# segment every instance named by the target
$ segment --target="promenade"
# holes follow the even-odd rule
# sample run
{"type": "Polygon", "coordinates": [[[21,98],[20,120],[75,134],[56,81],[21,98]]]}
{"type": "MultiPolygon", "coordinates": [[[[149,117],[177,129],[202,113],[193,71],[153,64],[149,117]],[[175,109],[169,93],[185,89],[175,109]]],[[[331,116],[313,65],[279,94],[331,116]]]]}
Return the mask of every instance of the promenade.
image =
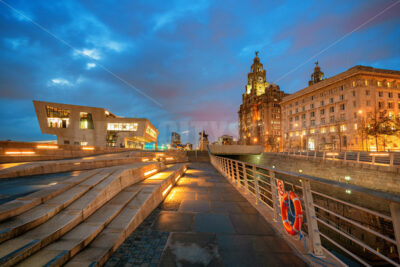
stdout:
{"type": "Polygon", "coordinates": [[[304,262],[274,230],[272,226],[254,209],[248,201],[241,196],[231,184],[214,169],[210,163],[191,163],[186,173],[170,192],[164,201],[125,241],[107,262],[105,266],[248,266],[306,266],[304,262]]]}

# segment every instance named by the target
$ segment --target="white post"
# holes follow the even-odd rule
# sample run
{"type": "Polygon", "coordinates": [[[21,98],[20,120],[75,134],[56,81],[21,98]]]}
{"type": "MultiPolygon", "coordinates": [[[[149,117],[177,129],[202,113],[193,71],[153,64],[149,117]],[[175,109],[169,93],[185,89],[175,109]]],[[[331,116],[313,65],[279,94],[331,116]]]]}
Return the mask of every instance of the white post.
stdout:
{"type": "Polygon", "coordinates": [[[235,162],[236,168],[236,183],[239,187],[241,183],[240,182],[240,176],[238,164],[238,161],[235,162]]]}
{"type": "Polygon", "coordinates": [[[254,164],[252,169],[253,171],[254,184],[255,186],[256,200],[256,204],[259,204],[259,200],[260,196],[259,189],[258,179],[256,173],[256,168],[254,164]]]}
{"type": "Polygon", "coordinates": [[[390,208],[392,219],[393,226],[395,235],[396,244],[398,252],[399,257],[400,259],[400,205],[399,203],[391,202],[390,204],[390,208]]]}
{"type": "Polygon", "coordinates": [[[315,256],[323,256],[323,251],[318,228],[318,223],[316,218],[315,209],[313,205],[313,200],[310,183],[309,180],[304,180],[302,181],[303,189],[303,195],[305,206],[305,210],[306,216],[308,223],[307,222],[308,228],[308,233],[310,241],[309,243],[310,243],[311,250],[315,256]]]}
{"type": "Polygon", "coordinates": [[[390,156],[389,164],[392,168],[394,165],[394,153],[390,153],[389,158],[390,156]]]}
{"type": "Polygon", "coordinates": [[[245,191],[247,195],[249,189],[248,185],[247,174],[247,169],[245,163],[242,163],[243,172],[244,180],[245,191]]]}
{"type": "Polygon", "coordinates": [[[357,163],[361,162],[360,161],[360,153],[362,152],[357,152],[357,163]]]}
{"type": "Polygon", "coordinates": [[[375,165],[375,160],[376,156],[374,154],[372,157],[372,165],[375,165]]]}
{"type": "Polygon", "coordinates": [[[271,189],[273,206],[274,214],[274,218],[273,216],[274,221],[278,221],[279,211],[279,199],[277,190],[277,186],[275,176],[275,172],[274,172],[270,170],[269,173],[270,173],[270,177],[271,189]]]}
{"type": "Polygon", "coordinates": [[[230,160],[230,169],[231,173],[230,171],[231,175],[231,179],[233,183],[235,180],[235,175],[233,165],[233,160],[230,160]]]}

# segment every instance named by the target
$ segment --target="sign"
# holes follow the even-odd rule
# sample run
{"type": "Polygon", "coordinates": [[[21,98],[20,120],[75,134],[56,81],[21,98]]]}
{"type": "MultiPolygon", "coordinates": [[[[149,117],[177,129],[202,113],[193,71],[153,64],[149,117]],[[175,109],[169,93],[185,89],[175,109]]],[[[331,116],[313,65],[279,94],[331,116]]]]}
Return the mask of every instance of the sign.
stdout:
{"type": "Polygon", "coordinates": [[[277,185],[277,189],[279,198],[279,202],[281,202],[281,200],[284,194],[285,194],[284,183],[282,180],[276,179],[277,185]]]}

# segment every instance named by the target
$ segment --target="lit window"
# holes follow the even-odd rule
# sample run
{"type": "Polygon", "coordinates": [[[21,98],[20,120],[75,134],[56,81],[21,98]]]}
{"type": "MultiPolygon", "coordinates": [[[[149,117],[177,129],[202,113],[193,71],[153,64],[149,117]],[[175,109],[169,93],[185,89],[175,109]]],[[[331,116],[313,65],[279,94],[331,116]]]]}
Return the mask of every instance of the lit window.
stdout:
{"type": "Polygon", "coordinates": [[[387,82],[387,87],[390,88],[391,88],[391,83],[389,82],[387,82]]]}
{"type": "Polygon", "coordinates": [[[289,135],[291,138],[293,136],[293,132],[290,132],[289,135]]]}
{"type": "Polygon", "coordinates": [[[357,130],[358,128],[358,126],[356,122],[354,125],[354,129],[357,130]]]}
{"type": "Polygon", "coordinates": [[[90,113],[84,112],[80,112],[80,128],[83,129],[94,129],[93,121],[92,118],[92,114],[90,113]]]}
{"type": "Polygon", "coordinates": [[[313,134],[315,133],[315,129],[310,129],[310,133],[313,134]]]}
{"type": "Polygon", "coordinates": [[[340,129],[342,133],[343,132],[347,130],[347,126],[345,124],[341,124],[343,125],[340,125],[340,129]]]}
{"type": "Polygon", "coordinates": [[[157,134],[155,130],[148,126],[146,129],[146,133],[153,137],[153,138],[157,138],[157,134]]]}
{"type": "Polygon", "coordinates": [[[368,86],[369,82],[368,84],[368,80],[365,80],[365,86],[368,86]]]}
{"type": "Polygon", "coordinates": [[[108,123],[107,126],[107,130],[112,131],[137,131],[138,125],[137,123],[108,123]]]}
{"type": "Polygon", "coordinates": [[[296,136],[299,136],[299,131],[296,131],[296,136]]]}
{"type": "Polygon", "coordinates": [[[49,128],[67,128],[69,125],[69,120],[70,110],[64,109],[59,108],[51,106],[46,106],[47,120],[47,124],[49,128]]]}
{"type": "Polygon", "coordinates": [[[303,130],[302,133],[302,135],[306,135],[306,130],[303,130]]]}
{"type": "Polygon", "coordinates": [[[382,82],[380,81],[378,81],[377,84],[380,88],[382,86],[382,82]]]}
{"type": "Polygon", "coordinates": [[[354,80],[352,83],[353,88],[354,87],[356,86],[356,82],[354,80]]]}
{"type": "Polygon", "coordinates": [[[330,126],[330,132],[335,132],[335,126],[330,126]]]}
{"type": "Polygon", "coordinates": [[[320,132],[322,133],[326,133],[326,128],[324,127],[322,128],[321,128],[320,132]]]}
{"type": "Polygon", "coordinates": [[[82,146],[87,146],[88,144],[88,142],[86,141],[81,141],[80,144],[82,146]]]}

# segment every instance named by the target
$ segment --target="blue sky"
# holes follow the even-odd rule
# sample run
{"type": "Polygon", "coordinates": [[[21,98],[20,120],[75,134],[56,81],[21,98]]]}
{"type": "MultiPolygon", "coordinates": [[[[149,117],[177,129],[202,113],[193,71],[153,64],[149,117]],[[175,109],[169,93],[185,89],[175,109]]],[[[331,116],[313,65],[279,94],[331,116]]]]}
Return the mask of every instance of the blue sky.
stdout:
{"type": "Polygon", "coordinates": [[[229,1],[225,0],[215,1],[198,0],[156,1],[141,0],[137,1],[93,1],[0,0],[0,140],[30,141],[56,139],[52,137],[41,134],[31,100],[39,100],[100,107],[104,107],[118,115],[128,117],[148,117],[160,131],[160,143],[169,143],[170,131],[175,130],[182,133],[182,141],[196,143],[198,132],[204,127],[214,141],[217,136],[227,133],[237,136],[237,113],[255,51],[260,51],[260,58],[267,72],[267,80],[278,84],[284,92],[292,93],[306,86],[316,59],[328,78],[358,64],[400,71],[400,1],[385,0],[379,1],[229,1]]]}

